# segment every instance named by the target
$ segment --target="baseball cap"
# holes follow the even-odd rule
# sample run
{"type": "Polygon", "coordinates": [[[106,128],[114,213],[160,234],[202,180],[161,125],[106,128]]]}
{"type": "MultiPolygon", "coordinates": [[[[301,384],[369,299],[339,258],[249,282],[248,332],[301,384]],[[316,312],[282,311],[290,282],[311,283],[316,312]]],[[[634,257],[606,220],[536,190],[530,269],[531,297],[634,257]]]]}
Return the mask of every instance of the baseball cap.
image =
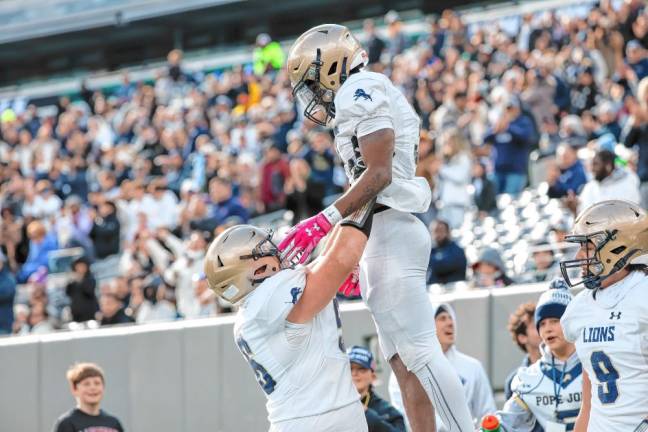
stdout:
{"type": "Polygon", "coordinates": [[[351,363],[357,364],[366,369],[375,370],[375,366],[373,356],[371,352],[367,348],[360,346],[354,346],[347,350],[347,354],[351,363]]]}
{"type": "Polygon", "coordinates": [[[386,13],[384,19],[387,24],[391,24],[396,22],[401,21],[400,15],[395,10],[391,10],[386,13]]]}
{"type": "Polygon", "coordinates": [[[549,289],[542,294],[539,299],[536,308],[534,316],[536,328],[539,329],[541,320],[548,318],[561,318],[565,311],[569,303],[573,298],[566,282],[560,278],[554,278],[549,285],[549,289]]]}
{"type": "Polygon", "coordinates": [[[637,49],[641,49],[642,47],[641,43],[638,40],[634,39],[628,42],[626,46],[626,50],[637,49]]]}

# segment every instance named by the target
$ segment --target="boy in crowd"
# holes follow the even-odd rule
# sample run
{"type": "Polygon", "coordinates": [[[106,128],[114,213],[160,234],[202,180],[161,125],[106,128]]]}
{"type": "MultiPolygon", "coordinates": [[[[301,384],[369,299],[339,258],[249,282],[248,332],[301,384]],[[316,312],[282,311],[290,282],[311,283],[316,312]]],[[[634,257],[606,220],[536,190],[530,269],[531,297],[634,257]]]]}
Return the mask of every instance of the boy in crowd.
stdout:
{"type": "Polygon", "coordinates": [[[497,413],[504,432],[530,432],[538,430],[539,426],[546,431],[572,431],[581,406],[582,394],[582,367],[573,343],[566,341],[561,325],[560,320],[572,298],[567,285],[562,279],[556,279],[551,282],[549,289],[540,296],[535,312],[535,324],[542,341],[540,348],[541,358],[529,366],[520,368],[514,378],[512,384],[513,395],[505,404],[503,409],[497,413]]]}
{"type": "Polygon", "coordinates": [[[100,430],[104,432],[123,432],[123,427],[117,418],[100,409],[100,405],[103,398],[105,387],[104,373],[98,365],[91,363],[79,363],[72,366],[67,373],[67,379],[70,385],[71,392],[77,403],[77,407],[60,416],[53,428],[53,432],[82,432],[92,430],[100,430]]]}

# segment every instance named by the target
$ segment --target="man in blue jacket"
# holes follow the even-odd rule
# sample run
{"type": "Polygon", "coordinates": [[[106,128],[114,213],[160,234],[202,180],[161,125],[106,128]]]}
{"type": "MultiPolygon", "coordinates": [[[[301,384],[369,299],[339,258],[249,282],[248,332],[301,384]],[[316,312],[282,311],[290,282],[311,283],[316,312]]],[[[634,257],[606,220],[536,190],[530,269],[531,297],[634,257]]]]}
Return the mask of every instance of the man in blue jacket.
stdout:
{"type": "Polygon", "coordinates": [[[499,193],[504,193],[516,195],[524,189],[527,179],[527,170],[530,147],[535,134],[535,129],[531,119],[527,116],[523,115],[518,100],[513,97],[507,104],[505,109],[484,139],[484,143],[492,145],[494,153],[495,174],[499,193]]]}
{"type": "Polygon", "coordinates": [[[448,223],[440,219],[435,222],[432,230],[436,245],[432,248],[427,273],[427,283],[430,284],[438,283],[442,284],[459,281],[464,281],[466,277],[467,260],[463,249],[454,242],[450,237],[450,232],[448,223]]]}
{"type": "Polygon", "coordinates": [[[18,273],[17,277],[18,283],[25,283],[31,275],[37,271],[41,267],[47,268],[48,264],[48,256],[49,252],[54,251],[58,249],[58,241],[55,233],[51,232],[49,234],[41,221],[32,221],[27,228],[27,233],[30,240],[29,245],[29,251],[27,259],[18,273]]]}
{"type": "Polygon", "coordinates": [[[14,300],[16,288],[16,282],[7,264],[5,255],[0,250],[0,335],[11,334],[12,330],[12,326],[14,318],[13,313],[14,300]]]}
{"type": "Polygon", "coordinates": [[[547,180],[549,186],[548,195],[551,198],[561,198],[567,195],[570,191],[578,195],[583,186],[587,182],[587,178],[583,164],[578,158],[576,150],[567,143],[563,143],[558,148],[556,153],[557,161],[557,166],[549,169],[547,180]]]}
{"type": "Polygon", "coordinates": [[[242,223],[247,223],[249,217],[249,213],[237,198],[233,196],[231,181],[225,178],[215,177],[209,183],[209,197],[211,202],[208,206],[209,215],[205,218],[191,222],[192,229],[197,229],[210,232],[227,221],[235,219],[242,223]]]}

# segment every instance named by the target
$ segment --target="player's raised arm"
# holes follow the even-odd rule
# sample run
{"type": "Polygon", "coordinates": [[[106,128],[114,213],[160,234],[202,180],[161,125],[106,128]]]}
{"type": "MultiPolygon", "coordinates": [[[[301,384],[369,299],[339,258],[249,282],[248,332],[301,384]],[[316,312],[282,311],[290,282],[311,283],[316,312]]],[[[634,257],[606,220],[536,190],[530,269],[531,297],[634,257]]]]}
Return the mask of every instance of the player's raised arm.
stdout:
{"type": "Polygon", "coordinates": [[[366,168],[343,196],[338,199],[334,204],[343,216],[347,216],[362,207],[375,197],[392,182],[392,160],[394,149],[394,131],[390,128],[384,128],[358,138],[360,152],[366,168]]]}
{"type": "Polygon", "coordinates": [[[304,323],[309,321],[332,301],[337,292],[338,288],[360,260],[366,244],[371,227],[373,206],[370,206],[365,213],[360,214],[358,218],[347,218],[335,229],[323,255],[309,265],[304,291],[300,298],[290,312],[286,319],[294,323],[304,323]]]}

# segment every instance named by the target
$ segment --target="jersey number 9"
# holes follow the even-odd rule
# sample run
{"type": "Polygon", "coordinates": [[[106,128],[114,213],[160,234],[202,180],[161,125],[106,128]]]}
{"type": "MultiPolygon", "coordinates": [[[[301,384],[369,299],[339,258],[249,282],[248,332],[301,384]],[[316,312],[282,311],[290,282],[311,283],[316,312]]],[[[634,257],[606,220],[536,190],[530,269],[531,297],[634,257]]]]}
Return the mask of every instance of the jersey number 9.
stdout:
{"type": "Polygon", "coordinates": [[[602,351],[593,351],[590,360],[598,382],[598,397],[602,404],[611,404],[615,402],[619,395],[617,384],[617,380],[619,379],[619,374],[613,365],[611,359],[602,351]]]}

